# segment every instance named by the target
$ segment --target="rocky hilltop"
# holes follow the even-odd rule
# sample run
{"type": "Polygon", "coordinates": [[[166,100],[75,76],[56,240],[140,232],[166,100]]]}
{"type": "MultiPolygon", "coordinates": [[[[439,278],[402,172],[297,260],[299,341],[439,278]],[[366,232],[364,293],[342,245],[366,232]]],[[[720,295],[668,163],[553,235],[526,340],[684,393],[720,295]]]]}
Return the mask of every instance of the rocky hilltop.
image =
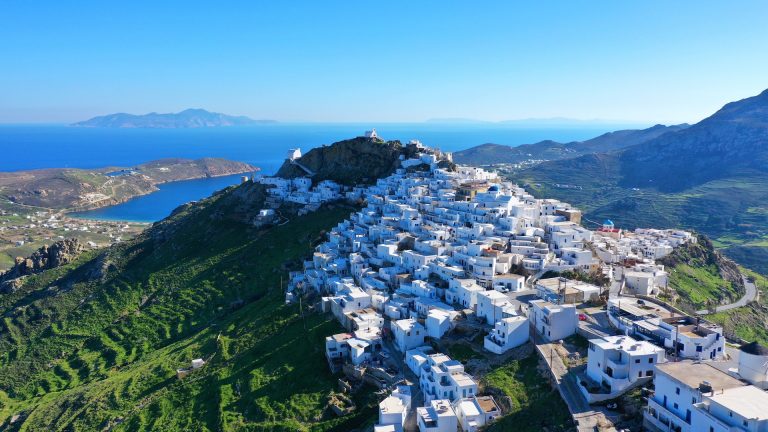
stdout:
{"type": "Polygon", "coordinates": [[[12,291],[18,284],[13,282],[18,278],[34,274],[66,264],[76,259],[83,250],[83,245],[75,238],[71,238],[55,242],[49,246],[43,246],[27,258],[17,257],[15,264],[12,268],[5,272],[0,274],[0,292],[5,292],[12,291]]]}
{"type": "Polygon", "coordinates": [[[256,120],[243,116],[234,116],[198,109],[189,109],[176,113],[150,113],[142,115],[138,115],[123,113],[118,113],[95,117],[90,119],[72,124],[72,126],[79,127],[124,128],[197,128],[212,127],[245,126],[249,125],[275,123],[271,120],[256,120]]]}
{"type": "Polygon", "coordinates": [[[230,175],[258,171],[257,167],[245,163],[216,158],[205,158],[197,160],[181,159],[163,159],[128,168],[120,167],[111,167],[95,169],[72,169],[60,168],[0,173],[0,197],[19,204],[59,209],[83,209],[103,207],[120,203],[136,196],[148,194],[157,190],[157,185],[167,182],[230,175]]]}
{"type": "Polygon", "coordinates": [[[376,138],[357,137],[352,139],[340,141],[328,146],[314,148],[295,161],[286,160],[275,176],[286,178],[309,176],[316,182],[324,180],[332,180],[345,185],[364,184],[372,183],[378,178],[392,174],[400,165],[400,158],[408,158],[418,153],[418,148],[413,144],[403,145],[399,140],[387,141],[376,138]]]}

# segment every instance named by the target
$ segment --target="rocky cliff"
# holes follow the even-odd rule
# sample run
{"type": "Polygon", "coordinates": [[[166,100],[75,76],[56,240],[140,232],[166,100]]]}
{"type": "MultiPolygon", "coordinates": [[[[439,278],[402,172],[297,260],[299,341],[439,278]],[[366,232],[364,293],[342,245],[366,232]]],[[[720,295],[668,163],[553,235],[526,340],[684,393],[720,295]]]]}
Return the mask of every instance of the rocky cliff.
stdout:
{"type": "Polygon", "coordinates": [[[43,246],[27,258],[17,257],[15,264],[12,268],[5,272],[0,274],[0,292],[12,291],[17,284],[13,280],[26,276],[39,273],[45,270],[55,268],[73,261],[84,249],[83,245],[75,238],[71,238],[55,242],[49,246],[43,246]]]}

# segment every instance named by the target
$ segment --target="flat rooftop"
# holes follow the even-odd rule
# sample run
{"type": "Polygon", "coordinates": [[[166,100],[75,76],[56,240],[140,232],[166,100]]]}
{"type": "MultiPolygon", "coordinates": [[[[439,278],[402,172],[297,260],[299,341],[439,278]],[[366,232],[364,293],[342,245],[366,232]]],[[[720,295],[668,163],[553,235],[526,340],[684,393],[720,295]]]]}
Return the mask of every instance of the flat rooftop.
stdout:
{"type": "Polygon", "coordinates": [[[709,382],[715,392],[722,390],[745,386],[744,383],[719,370],[707,363],[694,362],[688,361],[682,361],[680,362],[669,362],[656,365],[657,370],[667,374],[675,379],[692,388],[698,388],[701,383],[705,381],[709,382]]]}
{"type": "Polygon", "coordinates": [[[483,411],[483,412],[488,413],[492,412],[499,411],[499,408],[492,396],[481,396],[476,398],[477,403],[483,411]]]}
{"type": "Polygon", "coordinates": [[[768,393],[754,386],[743,386],[727,389],[721,393],[715,392],[714,396],[709,396],[709,399],[736,413],[749,419],[753,419],[764,420],[768,419],[768,393]]]}
{"type": "Polygon", "coordinates": [[[653,354],[664,350],[646,341],[639,341],[627,336],[609,336],[602,339],[591,339],[590,342],[604,349],[617,349],[628,353],[631,355],[642,355],[653,354]]]}

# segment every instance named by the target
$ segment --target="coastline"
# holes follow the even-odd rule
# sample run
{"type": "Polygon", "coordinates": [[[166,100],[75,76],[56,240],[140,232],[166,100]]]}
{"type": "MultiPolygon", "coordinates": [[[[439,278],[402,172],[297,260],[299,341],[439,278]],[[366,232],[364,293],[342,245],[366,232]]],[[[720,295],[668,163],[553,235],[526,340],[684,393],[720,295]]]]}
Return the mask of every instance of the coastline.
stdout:
{"type": "Polygon", "coordinates": [[[158,183],[156,188],[151,192],[135,195],[118,203],[105,205],[93,206],[89,208],[67,209],[61,211],[65,217],[81,221],[85,220],[136,223],[150,225],[168,216],[175,208],[189,202],[203,199],[220,190],[240,183],[240,178],[245,172],[231,174],[183,179],[158,183]]]}
{"type": "Polygon", "coordinates": [[[119,198],[110,197],[111,200],[103,200],[88,206],[74,207],[66,208],[60,210],[65,214],[96,210],[108,207],[119,205],[140,197],[147,196],[160,191],[159,186],[175,183],[188,181],[219,178],[237,175],[243,175],[261,171],[261,167],[252,167],[255,169],[249,170],[245,170],[213,175],[199,176],[193,176],[185,178],[181,178],[172,180],[164,180],[151,183],[154,189],[119,198]]]}

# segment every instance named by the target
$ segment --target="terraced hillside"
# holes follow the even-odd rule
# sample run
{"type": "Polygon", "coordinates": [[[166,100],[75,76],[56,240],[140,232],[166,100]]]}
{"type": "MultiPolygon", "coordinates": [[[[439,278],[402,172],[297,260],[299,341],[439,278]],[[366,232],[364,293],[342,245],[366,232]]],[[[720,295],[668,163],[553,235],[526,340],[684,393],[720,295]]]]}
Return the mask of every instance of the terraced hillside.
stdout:
{"type": "Polygon", "coordinates": [[[174,430],[195,431],[245,430],[348,430],[374,417],[365,400],[358,401],[362,409],[352,416],[337,418],[327,411],[328,396],[336,384],[326,367],[322,349],[324,336],[340,331],[336,323],[318,314],[300,315],[298,307],[285,305],[280,282],[287,268],[297,265],[321,233],[348,215],[349,207],[329,207],[263,232],[251,229],[245,216],[261,206],[265,193],[258,184],[246,184],[228,189],[198,204],[182,207],[169,218],[154,225],[135,240],[98,254],[90,251],[68,265],[27,278],[20,290],[0,297],[0,426],[10,431],[174,430]],[[193,358],[205,358],[208,364],[183,380],[176,379],[176,369],[188,366],[193,358]]]}

